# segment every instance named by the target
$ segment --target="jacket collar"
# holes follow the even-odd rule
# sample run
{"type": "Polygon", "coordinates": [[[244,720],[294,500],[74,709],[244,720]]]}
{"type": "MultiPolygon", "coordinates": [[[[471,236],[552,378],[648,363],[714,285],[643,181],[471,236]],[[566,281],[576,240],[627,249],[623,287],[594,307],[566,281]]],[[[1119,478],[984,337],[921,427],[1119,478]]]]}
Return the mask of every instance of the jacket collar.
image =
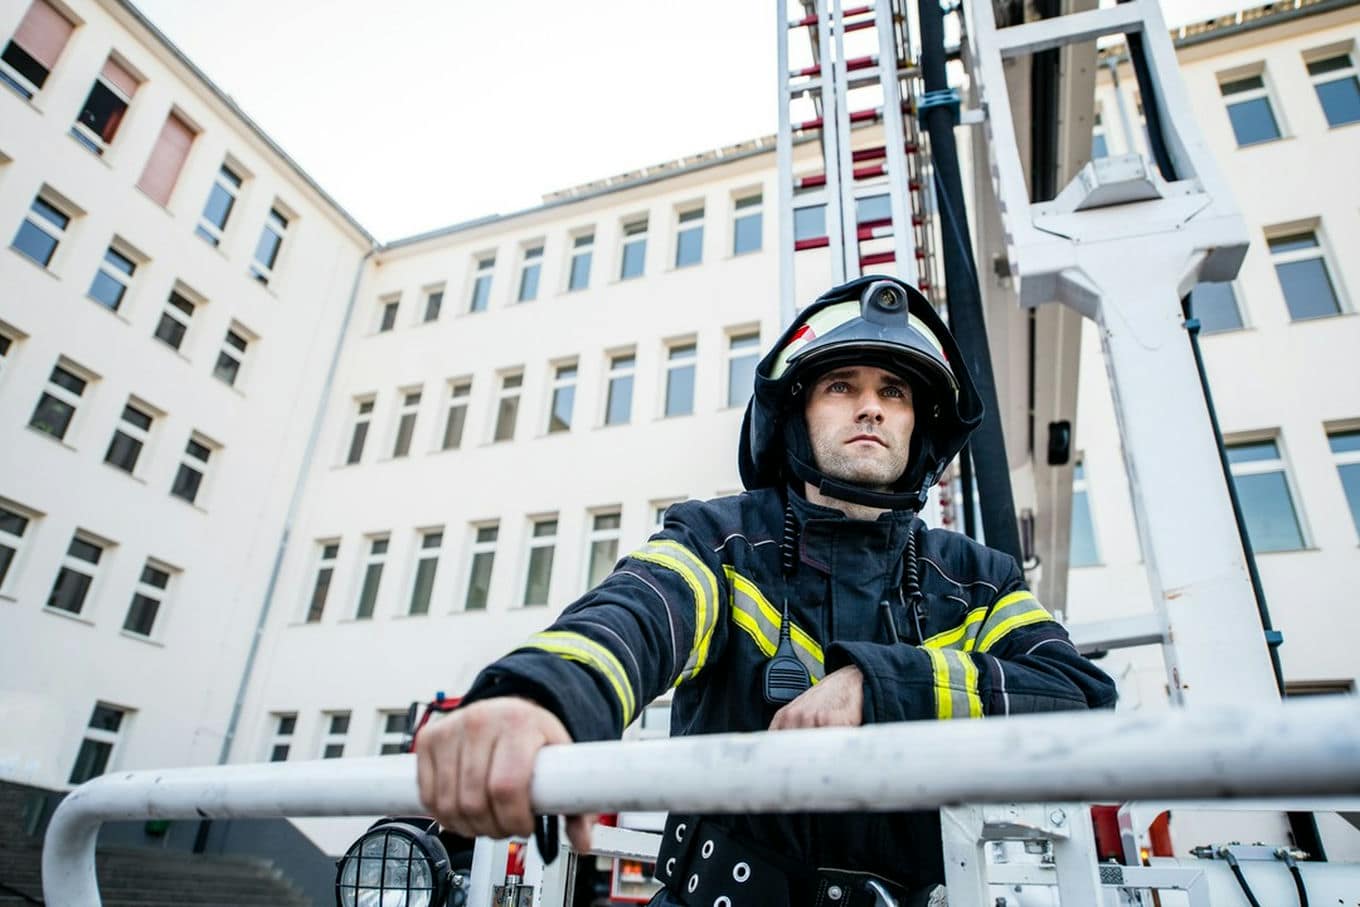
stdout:
{"type": "Polygon", "coordinates": [[[850,569],[864,580],[894,574],[899,570],[911,527],[917,518],[911,511],[887,511],[873,521],[852,519],[838,510],[810,502],[791,485],[786,496],[800,527],[800,560],[824,573],[830,573],[834,563],[838,570],[850,569]]]}

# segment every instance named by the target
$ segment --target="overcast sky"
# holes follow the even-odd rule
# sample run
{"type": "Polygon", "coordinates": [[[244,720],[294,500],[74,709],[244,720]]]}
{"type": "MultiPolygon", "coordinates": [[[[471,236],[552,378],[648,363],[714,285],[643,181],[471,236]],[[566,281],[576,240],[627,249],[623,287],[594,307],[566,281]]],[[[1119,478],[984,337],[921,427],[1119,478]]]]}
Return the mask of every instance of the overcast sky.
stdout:
{"type": "MultiPolygon", "coordinates": [[[[135,5],[367,229],[383,242],[471,218],[534,206],[544,193],[776,131],[774,0],[481,0],[133,0],[135,5]]],[[[1169,23],[1192,21],[1245,5],[1241,0],[1164,0],[1169,23]]]]}

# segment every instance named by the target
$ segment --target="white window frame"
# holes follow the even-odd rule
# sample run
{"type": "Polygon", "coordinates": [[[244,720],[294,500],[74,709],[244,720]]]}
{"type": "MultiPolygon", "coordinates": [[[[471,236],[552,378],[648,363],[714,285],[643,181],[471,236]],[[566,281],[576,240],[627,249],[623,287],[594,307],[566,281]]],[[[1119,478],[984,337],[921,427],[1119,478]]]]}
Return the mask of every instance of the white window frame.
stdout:
{"type": "MultiPolygon", "coordinates": [[[[1271,139],[1264,139],[1244,145],[1239,143],[1229,116],[1229,131],[1233,136],[1235,147],[1252,147],[1283,139],[1290,135],[1281,106],[1276,99],[1265,63],[1261,62],[1248,67],[1235,69],[1217,74],[1217,82],[1226,117],[1231,106],[1264,98],[1276,127],[1277,135],[1271,139]],[[1261,81],[1261,87],[1224,93],[1224,85],[1258,77],[1261,81]]],[[[1146,120],[1139,98],[1139,114],[1144,126],[1144,134],[1147,135],[1146,120]]]]}
{"type": "Polygon", "coordinates": [[[732,200],[732,240],[730,254],[734,257],[756,254],[764,250],[764,195],[763,188],[757,187],[733,194],[732,200]],[[753,216],[761,219],[760,241],[757,248],[741,251],[736,249],[738,223],[753,216]]]}
{"type": "Polygon", "coordinates": [[[473,380],[470,375],[450,380],[447,384],[448,393],[446,397],[445,420],[440,442],[442,450],[452,450],[461,448],[467,436],[468,424],[468,415],[473,385],[473,380]],[[456,444],[449,444],[449,428],[455,410],[462,410],[462,419],[456,444]]]}
{"type": "Polygon", "coordinates": [[[209,464],[214,454],[219,453],[222,446],[194,430],[186,443],[184,451],[179,462],[179,467],[196,470],[201,476],[192,501],[173,492],[174,484],[178,482],[179,471],[177,467],[175,478],[172,484],[172,496],[190,506],[205,509],[204,502],[208,495],[212,475],[209,464]],[[190,449],[194,443],[208,450],[207,458],[203,458],[190,449]]]}
{"type": "Polygon", "coordinates": [[[332,599],[336,585],[341,539],[335,536],[334,538],[317,539],[314,550],[314,567],[310,573],[311,581],[307,587],[307,593],[303,601],[302,623],[319,623],[325,615],[326,606],[332,599]],[[326,593],[321,603],[321,607],[314,618],[311,612],[318,584],[323,570],[331,571],[327,580],[326,593]]]}
{"type": "Polygon", "coordinates": [[[519,426],[523,389],[524,372],[521,368],[500,372],[493,413],[491,443],[513,443],[519,426]],[[514,421],[509,436],[504,438],[499,438],[500,421],[502,401],[511,397],[517,398],[514,421]],[[512,385],[507,384],[512,381],[516,382],[512,385]]]}
{"type": "MultiPolygon", "coordinates": [[[[131,106],[133,98],[112,82],[104,78],[102,67],[91,84],[90,91],[82,102],[71,129],[74,138],[79,142],[101,157],[108,151],[110,144],[79,120],[89,98],[89,93],[93,93],[96,84],[101,84],[112,94],[124,103],[124,119],[131,106]]],[[[129,76],[136,77],[127,64],[111,55],[109,59],[117,66],[126,71],[129,76]]],[[[138,80],[139,87],[143,80],[138,80]]]]}
{"type": "Polygon", "coordinates": [[[191,332],[194,312],[206,302],[198,294],[194,293],[181,284],[176,283],[167,295],[161,312],[163,318],[168,318],[181,326],[184,332],[177,347],[173,345],[159,334],[162,319],[158,319],[156,328],[152,331],[152,337],[183,357],[183,350],[191,332]],[[177,298],[192,310],[186,314],[173,302],[177,298]]]}
{"type": "MultiPolygon", "coordinates": [[[[45,184],[34,196],[21,222],[20,230],[24,222],[30,224],[35,228],[44,233],[56,243],[46,263],[39,262],[23,252],[18,252],[24,259],[39,267],[52,272],[62,252],[63,243],[81,212],[45,184]],[[34,206],[39,200],[65,217],[68,222],[63,226],[59,226],[34,210],[34,206]]],[[[18,240],[17,230],[14,238],[18,240]]],[[[12,243],[11,247],[18,251],[12,243]]]]}
{"type": "Polygon", "coordinates": [[[1302,506],[1302,500],[1293,477],[1281,433],[1276,431],[1224,437],[1224,448],[1269,442],[1274,443],[1277,454],[1275,459],[1229,463],[1229,472],[1232,478],[1277,472],[1282,474],[1299,533],[1300,543],[1299,548],[1281,549],[1268,552],[1258,551],[1254,553],[1288,553],[1313,549],[1312,536],[1302,506]]]}
{"type": "Polygon", "coordinates": [[[522,248],[520,256],[521,260],[519,272],[520,279],[516,292],[516,304],[534,301],[538,298],[542,288],[542,279],[544,259],[545,242],[541,239],[525,244],[522,248]],[[530,272],[534,272],[534,284],[532,294],[525,296],[530,272]]]}
{"type": "Polygon", "coordinates": [[[261,240],[266,230],[278,236],[278,242],[272,262],[267,264],[258,259],[259,243],[257,239],[256,248],[252,250],[249,271],[253,279],[265,286],[269,286],[277,275],[281,263],[285,256],[288,236],[297,217],[276,199],[271,205],[261,229],[261,240]]]}
{"type": "MultiPolygon", "coordinates": [[[[1333,258],[1320,221],[1313,221],[1270,227],[1265,230],[1267,252],[1274,272],[1277,265],[1319,259],[1332,291],[1337,308],[1333,315],[1342,314],[1350,311],[1346,294],[1339,278],[1339,272],[1331,263],[1333,258]],[[1311,234],[1316,244],[1307,248],[1278,252],[1270,248],[1270,242],[1304,234],[1311,234]]],[[[1291,323],[1296,321],[1290,308],[1285,290],[1276,271],[1276,281],[1281,293],[1281,300],[1285,305],[1285,312],[1291,323]]],[[[1305,322],[1328,317],[1328,314],[1301,319],[1305,322]]]]}
{"type": "Polygon", "coordinates": [[[1354,120],[1335,126],[1331,125],[1322,106],[1321,98],[1316,91],[1321,84],[1342,80],[1348,77],[1360,83],[1360,67],[1357,63],[1355,44],[1351,42],[1315,49],[1304,53],[1305,71],[1313,88],[1324,120],[1330,129],[1353,124],[1354,120]],[[1317,63],[1333,59],[1343,57],[1348,61],[1348,66],[1316,74],[1309,72],[1307,68],[1317,63]]]}
{"type": "MultiPolygon", "coordinates": [[[[84,729],[81,740],[81,746],[77,748],[76,760],[79,761],[79,752],[86,740],[98,743],[106,743],[110,745],[110,752],[102,772],[92,777],[97,777],[109,774],[117,769],[116,760],[120,752],[120,743],[135,710],[98,700],[92,709],[91,716],[84,729]],[[95,713],[100,708],[105,708],[120,713],[119,726],[117,731],[91,727],[95,713]]],[[[76,764],[72,764],[72,774],[76,764]]]]}
{"type": "Polygon", "coordinates": [[[437,322],[442,313],[445,300],[446,285],[440,284],[422,288],[422,297],[424,301],[424,307],[421,314],[421,323],[425,324],[437,322]],[[432,315],[431,310],[432,304],[434,310],[432,315]],[[437,295],[438,301],[433,301],[437,295]]]}
{"type": "Polygon", "coordinates": [[[261,761],[268,762],[278,762],[287,761],[291,753],[297,730],[298,712],[269,712],[269,718],[273,730],[268,739],[266,748],[261,761]],[[286,748],[282,759],[274,759],[275,750],[281,746],[286,748]],[[291,728],[285,732],[283,722],[290,718],[292,722],[291,728]]]}
{"type": "Polygon", "coordinates": [[[666,353],[665,380],[661,382],[661,393],[660,409],[662,418],[679,418],[696,413],[697,393],[697,338],[690,337],[668,341],[664,345],[666,353]],[[694,379],[689,411],[685,412],[669,413],[667,407],[672,372],[687,366],[693,369],[694,379]],[[690,348],[687,354],[682,354],[682,358],[676,358],[674,354],[686,347],[690,348]]]}
{"type": "Polygon", "coordinates": [[[6,572],[0,580],[0,596],[11,597],[21,575],[24,571],[28,549],[25,540],[31,540],[42,515],[7,498],[0,498],[0,507],[26,522],[19,536],[0,528],[0,542],[14,551],[6,572]]]}
{"type": "Polygon", "coordinates": [[[607,352],[607,374],[604,389],[604,397],[601,413],[601,425],[607,426],[632,424],[636,399],[637,379],[637,352],[635,348],[607,352]],[[614,381],[626,379],[630,381],[628,412],[624,420],[610,423],[610,406],[614,389],[614,381]],[[626,364],[618,364],[621,359],[631,360],[626,364]]]}
{"type": "Polygon", "coordinates": [[[594,251],[596,235],[594,226],[571,235],[572,245],[567,268],[565,287],[565,292],[579,292],[589,289],[592,272],[594,268],[594,251]],[[573,286],[573,279],[576,269],[577,259],[583,256],[588,256],[589,263],[586,267],[584,282],[579,286],[573,286]]]}
{"type": "Polygon", "coordinates": [[[556,548],[561,527],[558,515],[553,513],[536,515],[529,517],[526,538],[521,601],[521,606],[526,607],[544,606],[551,602],[552,574],[556,559],[556,548]],[[549,549],[548,562],[548,574],[543,601],[529,601],[530,583],[532,578],[531,569],[534,552],[544,548],[549,549]],[[551,524],[551,534],[537,535],[538,528],[551,524]]]}
{"type": "Polygon", "coordinates": [[[649,236],[650,215],[646,213],[621,220],[620,233],[620,246],[618,279],[621,281],[644,278],[647,272],[647,259],[646,248],[649,236]],[[642,264],[638,273],[630,275],[623,274],[627,258],[627,252],[630,246],[638,243],[642,244],[642,264]]]}
{"type": "Polygon", "coordinates": [[[725,332],[726,345],[725,358],[725,387],[724,408],[727,409],[745,406],[754,388],[753,384],[748,393],[739,402],[732,402],[732,378],[733,366],[738,359],[754,358],[753,369],[761,357],[761,333],[759,325],[743,328],[732,328],[725,332]],[[736,344],[740,341],[744,342],[754,340],[750,347],[737,348],[736,344]]]}
{"type": "Polygon", "coordinates": [[[582,575],[584,579],[584,592],[594,587],[593,574],[595,548],[597,544],[611,541],[615,543],[614,557],[605,566],[605,571],[600,579],[607,577],[618,559],[621,546],[622,524],[622,507],[617,505],[591,509],[587,511],[588,527],[586,538],[582,575]],[[616,520],[615,526],[602,528],[598,526],[600,519],[612,517],[616,520]]]}
{"type": "Polygon", "coordinates": [[[108,245],[96,268],[96,274],[86,294],[87,298],[116,315],[121,312],[129,297],[137,269],[146,263],[147,258],[115,235],[108,245]],[[111,307],[103,300],[99,299],[93,295],[95,283],[101,273],[122,288],[116,303],[111,307]],[[126,274],[108,261],[110,254],[115,255],[129,263],[130,270],[126,274]]]}
{"type": "Polygon", "coordinates": [[[442,558],[445,530],[443,526],[419,529],[416,534],[416,542],[405,613],[406,616],[424,616],[430,614],[436,600],[435,591],[439,576],[439,565],[442,558]],[[415,599],[422,565],[428,561],[433,561],[429,598],[425,605],[425,610],[418,613],[414,611],[415,599]],[[432,539],[438,539],[436,544],[430,545],[432,539]]]}
{"type": "Polygon", "coordinates": [[[702,266],[704,258],[704,237],[706,218],[706,207],[703,201],[677,207],[675,214],[675,244],[672,267],[678,269],[702,266]],[[697,230],[699,234],[699,247],[698,258],[694,261],[682,264],[679,260],[682,237],[697,230]]]}
{"type": "Polygon", "coordinates": [[[214,361],[213,377],[230,387],[240,390],[245,381],[247,370],[247,360],[250,347],[259,337],[238,322],[233,320],[224,335],[218,358],[214,361]],[[218,373],[223,357],[230,360],[237,366],[231,382],[218,373]],[[242,342],[245,349],[237,348],[232,342],[233,335],[242,342]]]}
{"type": "Polygon", "coordinates": [[[0,329],[0,381],[3,381],[19,341],[19,337],[7,330],[0,329]]]}
{"type": "Polygon", "coordinates": [[[159,640],[165,635],[163,630],[169,605],[173,595],[172,587],[176,584],[179,570],[161,561],[148,557],[138,575],[121,629],[121,634],[140,639],[159,640]],[[151,632],[143,634],[126,626],[136,599],[139,594],[156,602],[157,606],[152,622],[151,632]],[[163,588],[146,581],[146,574],[149,569],[166,575],[166,583],[163,588]]]}
{"type": "Polygon", "coordinates": [[[548,399],[548,409],[546,422],[544,434],[569,433],[575,425],[579,382],[579,361],[573,359],[552,364],[552,377],[548,399]],[[571,408],[564,428],[554,428],[553,422],[557,406],[558,393],[570,389],[572,395],[571,408]]]}
{"type": "Polygon", "coordinates": [[[376,394],[367,394],[352,398],[353,414],[342,452],[342,465],[359,465],[370,440],[376,402],[376,394]],[[363,429],[363,437],[359,444],[359,450],[356,457],[354,450],[356,439],[361,428],[363,429]]]}
{"type": "Polygon", "coordinates": [[[376,616],[382,590],[382,579],[387,572],[386,565],[391,549],[391,537],[389,533],[377,533],[365,536],[366,549],[361,555],[360,569],[355,580],[356,588],[352,613],[353,620],[371,620],[376,616]],[[369,568],[379,567],[373,600],[368,614],[361,613],[369,568]]]}
{"type": "MultiPolygon", "coordinates": [[[[1328,441],[1328,449],[1337,472],[1337,480],[1340,484],[1340,467],[1360,464],[1360,449],[1349,451],[1335,451],[1331,449],[1331,438],[1338,435],[1349,434],[1360,432],[1360,424],[1349,423],[1326,425],[1325,430],[1328,441]]],[[[1350,517],[1350,503],[1343,486],[1341,498],[1347,517],[1350,517]]],[[[1352,528],[1360,534],[1360,526],[1353,525],[1353,521],[1347,521],[1352,523],[1352,528]]]]}
{"type": "Polygon", "coordinates": [[[108,541],[78,528],[72,534],[71,540],[64,551],[43,609],[48,612],[90,620],[91,604],[98,601],[102,578],[114,545],[108,541]],[[57,607],[49,602],[64,568],[88,577],[90,582],[80,603],[79,610],[73,611],[57,607]],[[78,540],[99,549],[98,559],[95,563],[73,555],[70,550],[73,542],[78,540]]]}
{"type": "Polygon", "coordinates": [[[81,422],[81,412],[80,401],[88,399],[86,395],[91,389],[97,379],[93,374],[64,357],[59,357],[40,392],[39,399],[30,418],[28,425],[43,435],[68,446],[74,446],[71,439],[81,422]],[[58,401],[72,407],[72,413],[63,435],[59,437],[32,426],[32,416],[36,415],[38,407],[44,394],[51,396],[58,401]],[[55,383],[52,376],[58,368],[85,383],[79,394],[55,383]]]}
{"type": "Polygon", "coordinates": [[[398,391],[400,402],[394,419],[390,452],[390,459],[401,459],[409,456],[415,443],[416,429],[419,423],[418,417],[423,396],[423,386],[402,387],[398,391]],[[403,432],[409,418],[409,432],[405,441],[405,450],[402,449],[403,432]]]}
{"type": "Polygon", "coordinates": [[[220,247],[243,189],[246,179],[242,174],[245,170],[228,158],[223,161],[214,175],[214,179],[195,229],[196,234],[215,248],[220,247]],[[221,188],[231,199],[222,225],[218,226],[207,218],[207,207],[212,198],[214,188],[221,188]],[[233,187],[230,180],[225,177],[229,175],[237,179],[237,185],[233,187]]]}
{"type": "Polygon", "coordinates": [[[138,477],[138,466],[144,465],[150,446],[152,432],[156,422],[164,413],[152,407],[134,396],[130,396],[126,402],[110,439],[110,449],[119,432],[141,445],[132,469],[126,471],[120,465],[109,462],[107,451],[104,462],[112,467],[138,477]],[[145,429],[127,420],[127,409],[131,409],[148,418],[151,424],[145,429]]]}
{"type": "Polygon", "coordinates": [[[474,256],[474,261],[466,314],[474,314],[486,312],[491,309],[491,294],[494,288],[494,275],[496,260],[495,252],[488,252],[474,256]],[[476,305],[482,278],[486,278],[486,295],[480,307],[476,305]]]}
{"type": "Polygon", "coordinates": [[[405,726],[408,716],[408,710],[379,710],[377,714],[378,719],[374,726],[378,735],[373,753],[378,756],[405,753],[404,745],[407,737],[405,726]],[[389,728],[392,718],[398,718],[403,724],[402,730],[394,731],[389,728]],[[398,747],[394,752],[384,752],[391,747],[398,747]]]}
{"type": "Polygon", "coordinates": [[[374,330],[375,334],[387,333],[395,330],[399,323],[401,295],[399,292],[379,297],[376,314],[377,318],[374,330]],[[387,314],[389,310],[393,311],[390,325],[387,319],[387,314]]]}
{"type": "Polygon", "coordinates": [[[330,758],[344,758],[344,752],[353,718],[352,710],[322,711],[321,734],[320,744],[317,749],[317,758],[321,759],[330,758]],[[334,756],[325,756],[328,747],[338,745],[342,751],[334,756]],[[340,731],[335,731],[335,721],[342,716],[344,720],[344,729],[340,731]]]}
{"type": "Polygon", "coordinates": [[[500,541],[499,520],[475,522],[470,525],[468,555],[463,597],[461,610],[485,612],[490,609],[492,601],[491,595],[497,547],[500,541]],[[492,563],[488,584],[486,601],[477,608],[468,608],[476,559],[479,554],[492,554],[492,563]],[[490,540],[481,540],[480,535],[485,530],[492,530],[495,534],[490,540]]]}

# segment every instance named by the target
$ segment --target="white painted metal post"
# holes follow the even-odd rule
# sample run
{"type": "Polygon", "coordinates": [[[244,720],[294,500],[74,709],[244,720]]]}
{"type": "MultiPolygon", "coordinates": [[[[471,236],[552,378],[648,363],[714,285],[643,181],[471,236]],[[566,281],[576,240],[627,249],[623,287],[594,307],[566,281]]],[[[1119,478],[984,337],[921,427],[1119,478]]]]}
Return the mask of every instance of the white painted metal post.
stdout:
{"type": "MultiPolygon", "coordinates": [[[[894,25],[895,5],[885,1],[875,4],[874,13],[879,46],[878,63],[879,79],[883,94],[883,133],[893,234],[894,272],[902,280],[917,287],[921,279],[915,255],[916,246],[909,186],[910,177],[906,161],[906,139],[903,125],[902,94],[894,25]]],[[[914,107],[909,115],[916,116],[914,107]]]]}
{"type": "Polygon", "coordinates": [[[776,7],[778,86],[778,128],[776,140],[779,252],[779,318],[780,332],[792,322],[795,316],[795,293],[793,205],[792,146],[791,104],[790,81],[788,0],[777,0],[776,7]]]}

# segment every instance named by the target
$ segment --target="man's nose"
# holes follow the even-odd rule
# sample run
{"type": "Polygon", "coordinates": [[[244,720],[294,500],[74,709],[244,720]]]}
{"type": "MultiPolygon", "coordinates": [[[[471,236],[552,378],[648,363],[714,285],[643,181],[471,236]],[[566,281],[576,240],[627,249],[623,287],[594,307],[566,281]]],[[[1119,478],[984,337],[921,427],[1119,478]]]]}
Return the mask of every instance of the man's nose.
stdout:
{"type": "Polygon", "coordinates": [[[864,393],[857,402],[857,421],[863,421],[867,420],[879,423],[883,422],[884,416],[883,410],[877,394],[872,393],[864,393]]]}

